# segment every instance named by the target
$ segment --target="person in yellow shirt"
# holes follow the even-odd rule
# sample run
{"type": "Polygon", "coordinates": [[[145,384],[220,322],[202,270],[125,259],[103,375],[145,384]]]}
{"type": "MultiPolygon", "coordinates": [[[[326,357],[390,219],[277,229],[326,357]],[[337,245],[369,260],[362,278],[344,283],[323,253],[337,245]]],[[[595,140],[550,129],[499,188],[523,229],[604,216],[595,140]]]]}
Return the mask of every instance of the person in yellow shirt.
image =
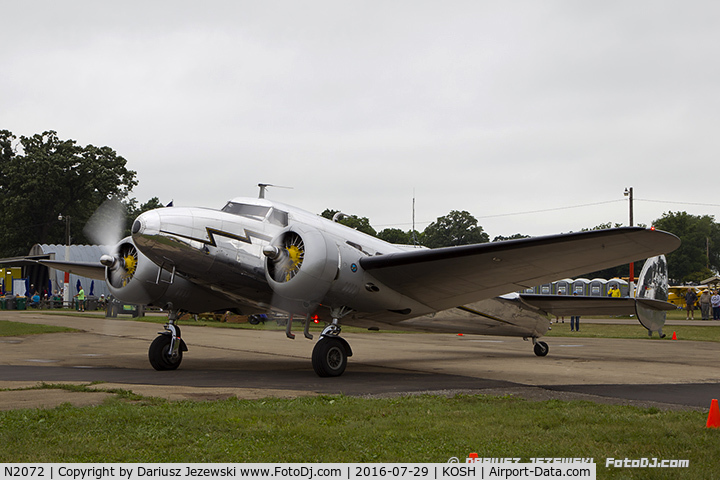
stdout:
{"type": "Polygon", "coordinates": [[[78,303],[79,311],[84,312],[85,310],[85,294],[84,290],[81,286],[79,291],[77,295],[74,296],[78,298],[78,303]]]}

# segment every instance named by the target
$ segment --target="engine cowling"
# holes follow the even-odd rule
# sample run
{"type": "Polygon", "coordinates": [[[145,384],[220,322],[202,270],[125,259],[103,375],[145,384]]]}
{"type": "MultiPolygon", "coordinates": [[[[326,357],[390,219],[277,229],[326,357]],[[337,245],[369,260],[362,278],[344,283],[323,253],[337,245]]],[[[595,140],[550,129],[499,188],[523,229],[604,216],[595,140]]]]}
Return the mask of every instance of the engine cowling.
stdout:
{"type": "Polygon", "coordinates": [[[315,228],[304,225],[294,225],[286,228],[263,249],[265,256],[265,269],[266,279],[275,294],[285,300],[302,303],[307,310],[322,302],[338,273],[339,256],[337,246],[325,233],[315,228]]]}
{"type": "MultiPolygon", "coordinates": [[[[106,282],[113,296],[128,303],[147,304],[153,304],[163,296],[167,290],[169,284],[165,282],[157,282],[158,266],[142,254],[129,236],[118,244],[113,255],[104,255],[100,261],[106,266],[106,282]]],[[[166,271],[164,280],[168,281],[169,275],[166,271]]]]}

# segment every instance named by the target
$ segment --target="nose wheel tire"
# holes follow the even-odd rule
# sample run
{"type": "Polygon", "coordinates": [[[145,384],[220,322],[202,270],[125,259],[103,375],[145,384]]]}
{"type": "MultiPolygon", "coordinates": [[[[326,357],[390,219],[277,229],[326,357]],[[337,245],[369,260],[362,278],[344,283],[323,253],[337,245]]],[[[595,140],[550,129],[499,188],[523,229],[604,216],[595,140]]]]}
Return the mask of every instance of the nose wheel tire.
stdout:
{"type": "Polygon", "coordinates": [[[342,375],[347,365],[347,359],[348,357],[344,342],[339,337],[322,337],[316,344],[312,353],[312,362],[313,368],[316,374],[321,377],[333,377],[342,375]]]}
{"type": "Polygon", "coordinates": [[[549,351],[549,347],[546,342],[540,341],[534,345],[534,353],[538,356],[543,357],[547,355],[549,351]]]}
{"type": "Polygon", "coordinates": [[[150,345],[148,353],[149,360],[153,368],[158,371],[173,370],[177,369],[182,361],[182,349],[179,349],[177,355],[173,357],[170,353],[170,345],[172,340],[172,336],[163,334],[165,335],[159,335],[150,345]]]}

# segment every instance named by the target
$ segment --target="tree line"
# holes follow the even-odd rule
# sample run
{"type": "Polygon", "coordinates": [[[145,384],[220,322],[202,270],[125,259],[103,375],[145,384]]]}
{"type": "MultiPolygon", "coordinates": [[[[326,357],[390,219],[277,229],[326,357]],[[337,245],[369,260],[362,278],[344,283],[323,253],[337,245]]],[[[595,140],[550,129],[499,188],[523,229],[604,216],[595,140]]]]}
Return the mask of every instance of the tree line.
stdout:
{"type": "Polygon", "coordinates": [[[30,136],[16,136],[7,130],[0,130],[0,257],[26,256],[34,244],[66,244],[66,225],[70,227],[71,243],[78,244],[90,243],[83,233],[83,228],[88,219],[105,200],[114,197],[122,201],[127,211],[126,228],[128,232],[131,220],[144,211],[162,206],[156,197],[142,204],[129,193],[138,183],[136,172],[127,168],[127,161],[110,147],[80,146],[73,140],[61,140],[55,131],[48,131],[30,136]]]}
{"type": "MultiPolygon", "coordinates": [[[[127,161],[110,147],[80,146],[73,140],[59,139],[55,131],[48,131],[28,137],[17,137],[7,130],[0,130],[0,257],[25,256],[35,243],[65,244],[66,224],[69,219],[72,244],[90,243],[81,230],[94,211],[108,198],[114,197],[122,201],[127,210],[126,229],[128,233],[133,219],[145,211],[163,206],[156,196],[143,203],[129,195],[138,182],[136,172],[127,168],[127,161]]],[[[671,279],[676,283],[699,282],[720,272],[720,227],[711,215],[696,216],[683,212],[668,212],[652,223],[654,227],[677,235],[682,241],[681,247],[667,255],[671,279]]],[[[489,236],[468,211],[453,210],[446,215],[439,217],[422,231],[386,228],[378,232],[372,227],[368,218],[351,215],[339,219],[340,223],[394,244],[414,244],[433,248],[490,242],[489,236]]],[[[628,276],[628,265],[597,272],[587,272],[586,277],[628,276]]],[[[510,236],[496,236],[492,242],[529,237],[516,232],[510,236]]],[[[327,209],[321,215],[331,219],[339,211],[327,209]]],[[[621,225],[606,223],[586,230],[617,227],[621,225]]]]}

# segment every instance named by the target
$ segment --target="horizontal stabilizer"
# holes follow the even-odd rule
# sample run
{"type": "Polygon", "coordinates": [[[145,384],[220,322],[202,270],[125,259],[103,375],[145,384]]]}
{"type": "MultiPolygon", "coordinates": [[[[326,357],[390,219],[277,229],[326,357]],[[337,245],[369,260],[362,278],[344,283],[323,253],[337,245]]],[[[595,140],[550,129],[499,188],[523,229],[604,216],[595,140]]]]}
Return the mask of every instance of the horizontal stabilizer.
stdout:
{"type": "Polygon", "coordinates": [[[655,331],[660,332],[665,323],[667,311],[675,310],[676,306],[668,302],[668,280],[667,265],[664,255],[647,259],[638,280],[637,297],[593,297],[581,296],[521,294],[520,298],[525,303],[552,315],[561,316],[606,315],[610,316],[623,315],[636,315],[640,323],[651,332],[655,331]]]}
{"type": "Polygon", "coordinates": [[[675,305],[665,301],[650,299],[639,299],[628,297],[617,298],[607,297],[570,296],[560,295],[543,295],[521,294],[520,297],[523,302],[554,316],[615,315],[636,315],[636,304],[642,303],[643,308],[662,312],[676,309],[675,305]]]}

